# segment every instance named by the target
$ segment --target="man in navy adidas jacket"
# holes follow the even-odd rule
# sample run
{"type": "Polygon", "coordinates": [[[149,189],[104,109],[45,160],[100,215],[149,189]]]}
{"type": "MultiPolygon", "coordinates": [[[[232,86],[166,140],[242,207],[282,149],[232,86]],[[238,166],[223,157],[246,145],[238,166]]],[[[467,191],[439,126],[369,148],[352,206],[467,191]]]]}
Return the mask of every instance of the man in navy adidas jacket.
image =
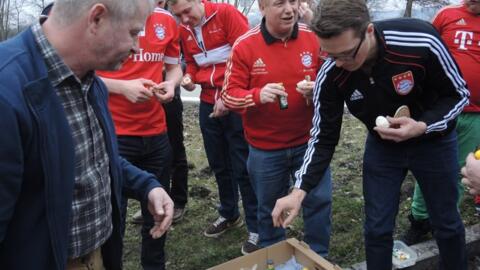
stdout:
{"type": "Polygon", "coordinates": [[[313,31],[319,36],[323,51],[329,56],[318,73],[314,93],[315,112],[309,145],[302,167],[296,174],[296,187],[291,194],[278,200],[272,215],[276,226],[287,226],[297,214],[301,203],[307,192],[316,186],[327,168],[339,138],[344,102],[352,114],[364,123],[369,131],[365,147],[363,170],[363,187],[366,217],[364,227],[367,267],[374,270],[386,270],[392,267],[392,238],[398,206],[401,185],[408,171],[412,172],[418,181],[425,197],[440,254],[441,269],[462,270],[467,268],[464,227],[456,205],[458,195],[456,187],[459,170],[457,159],[457,143],[454,129],[456,118],[468,101],[469,94],[458,67],[432,25],[426,22],[412,19],[395,19],[371,23],[364,0],[323,0],[320,5],[312,23],[313,31]],[[402,104],[408,106],[412,117],[391,118],[402,104]],[[376,119],[378,115],[387,116],[390,127],[376,127],[376,119]]]}

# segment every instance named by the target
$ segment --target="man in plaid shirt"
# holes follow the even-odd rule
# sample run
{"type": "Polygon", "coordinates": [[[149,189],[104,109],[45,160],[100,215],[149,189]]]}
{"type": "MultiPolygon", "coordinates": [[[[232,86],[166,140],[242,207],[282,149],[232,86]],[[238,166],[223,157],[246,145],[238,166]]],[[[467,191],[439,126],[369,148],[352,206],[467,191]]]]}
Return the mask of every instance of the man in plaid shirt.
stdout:
{"type": "Polygon", "coordinates": [[[129,54],[138,50],[137,35],[142,30],[146,17],[152,10],[152,3],[148,0],[90,0],[76,1],[58,0],[53,8],[49,20],[34,25],[14,38],[0,44],[0,116],[0,207],[0,260],[4,269],[121,269],[121,243],[119,202],[123,192],[140,200],[148,201],[156,225],[149,231],[154,239],[160,237],[170,226],[173,213],[173,203],[154,176],[139,169],[119,157],[113,124],[107,106],[107,90],[95,74],[94,69],[117,70],[129,54]]]}

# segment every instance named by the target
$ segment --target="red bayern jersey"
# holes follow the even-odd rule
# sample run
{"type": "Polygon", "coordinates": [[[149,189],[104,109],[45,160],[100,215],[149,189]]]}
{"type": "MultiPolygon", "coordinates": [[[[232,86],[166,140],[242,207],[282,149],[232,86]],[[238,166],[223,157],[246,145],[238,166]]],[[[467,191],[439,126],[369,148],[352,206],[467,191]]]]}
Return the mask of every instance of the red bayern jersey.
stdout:
{"type": "Polygon", "coordinates": [[[263,150],[277,150],[301,145],[306,143],[310,137],[310,129],[312,125],[313,104],[308,104],[303,96],[295,90],[297,83],[309,76],[311,80],[315,80],[316,74],[322,63],[319,57],[320,47],[317,37],[309,30],[305,24],[298,24],[291,38],[284,42],[276,40],[270,36],[262,24],[252,29],[238,39],[233,47],[231,57],[227,63],[224,86],[222,92],[222,98],[226,106],[235,111],[242,114],[245,136],[250,145],[263,150]],[[278,102],[261,104],[259,95],[262,88],[269,83],[282,83],[288,94],[288,109],[281,110],[278,102]]]}
{"type": "Polygon", "coordinates": [[[480,66],[480,16],[472,14],[467,10],[466,5],[456,5],[448,6],[439,11],[433,21],[433,25],[436,27],[444,41],[447,45],[451,53],[460,67],[461,71],[470,91],[470,104],[464,108],[464,112],[480,112],[480,78],[479,74],[480,66]]]}
{"type": "MultiPolygon", "coordinates": [[[[98,76],[114,79],[128,80],[142,78],[149,79],[157,83],[163,82],[162,72],[164,63],[171,64],[180,64],[179,33],[177,24],[172,15],[167,11],[157,7],[152,14],[147,19],[144,30],[139,35],[139,52],[135,54],[130,55],[129,59],[125,62],[120,70],[112,72],[98,72],[98,76]]],[[[134,104],[127,100],[123,95],[115,94],[110,94],[109,102],[109,106],[115,125],[117,135],[144,136],[150,136],[164,133],[167,129],[164,109],[161,103],[153,96],[148,102],[134,104]]]]}

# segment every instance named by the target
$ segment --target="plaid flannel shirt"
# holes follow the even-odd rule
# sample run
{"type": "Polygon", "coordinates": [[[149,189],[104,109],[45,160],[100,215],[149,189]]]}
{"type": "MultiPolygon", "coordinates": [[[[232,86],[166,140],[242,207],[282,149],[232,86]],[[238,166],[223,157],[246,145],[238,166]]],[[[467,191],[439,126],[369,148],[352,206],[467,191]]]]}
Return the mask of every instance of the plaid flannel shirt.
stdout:
{"type": "MultiPolygon", "coordinates": [[[[63,61],[49,42],[42,30],[40,23],[36,23],[32,28],[37,44],[45,61],[48,71],[48,77],[62,103],[73,137],[75,153],[75,180],[72,204],[72,211],[70,219],[70,229],[68,255],[70,259],[83,256],[101,246],[110,237],[112,230],[112,211],[109,166],[109,159],[106,149],[103,131],[91,105],[88,100],[88,92],[92,85],[94,78],[94,72],[89,72],[81,81],[63,61]]],[[[72,179],[64,179],[69,182],[72,179]]]]}

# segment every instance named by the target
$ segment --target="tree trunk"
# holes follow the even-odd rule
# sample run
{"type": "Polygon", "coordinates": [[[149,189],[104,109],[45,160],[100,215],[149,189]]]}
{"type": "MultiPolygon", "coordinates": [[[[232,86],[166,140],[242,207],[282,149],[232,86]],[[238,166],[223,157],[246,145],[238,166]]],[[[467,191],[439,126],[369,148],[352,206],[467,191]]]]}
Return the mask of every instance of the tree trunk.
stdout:
{"type": "Polygon", "coordinates": [[[413,1],[415,0],[407,0],[406,5],[405,11],[403,16],[406,17],[411,17],[412,15],[412,11],[413,1]]]}
{"type": "Polygon", "coordinates": [[[0,0],[0,41],[6,40],[8,38],[10,27],[10,0],[0,0]]]}

